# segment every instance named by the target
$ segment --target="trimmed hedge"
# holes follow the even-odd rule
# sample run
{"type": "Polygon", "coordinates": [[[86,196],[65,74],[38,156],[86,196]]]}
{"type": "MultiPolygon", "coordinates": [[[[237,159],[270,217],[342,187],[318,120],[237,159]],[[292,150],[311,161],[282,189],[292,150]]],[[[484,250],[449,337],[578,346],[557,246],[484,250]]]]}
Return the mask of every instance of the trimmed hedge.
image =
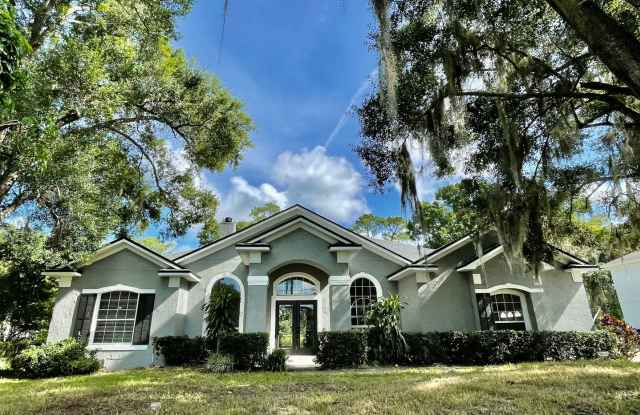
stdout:
{"type": "Polygon", "coordinates": [[[196,337],[192,338],[185,336],[167,336],[163,337],[155,337],[153,340],[154,350],[157,356],[163,355],[166,365],[171,366],[188,366],[200,364],[207,360],[208,354],[205,345],[205,339],[202,337],[196,337]]]}
{"type": "MultiPolygon", "coordinates": [[[[590,359],[599,357],[599,352],[607,352],[612,356],[617,355],[617,342],[615,336],[605,331],[583,332],[536,332],[514,331],[485,331],[463,332],[403,333],[407,346],[404,356],[397,362],[378,362],[384,364],[397,363],[415,365],[447,364],[464,365],[480,365],[550,360],[563,360],[590,359]]],[[[316,359],[322,368],[358,367],[366,363],[367,347],[367,337],[361,332],[327,332],[320,335],[320,350],[316,359]]]]}
{"type": "Polygon", "coordinates": [[[86,350],[85,345],[72,338],[68,338],[59,342],[46,344],[39,346],[31,346],[18,353],[10,362],[13,373],[16,377],[25,378],[38,378],[62,376],[85,374],[93,373],[99,369],[101,365],[95,356],[95,352],[86,350]]]}
{"type": "Polygon", "coordinates": [[[344,331],[342,332],[321,332],[318,336],[318,347],[316,361],[323,369],[330,369],[363,366],[367,361],[367,331],[344,331]]]}
{"type": "Polygon", "coordinates": [[[265,365],[267,355],[268,341],[268,333],[235,333],[229,335],[223,336],[221,340],[220,352],[226,354],[233,356],[236,368],[240,370],[253,370],[261,368],[265,365]]]}
{"type": "MultiPolygon", "coordinates": [[[[201,337],[167,336],[154,338],[154,349],[156,354],[163,356],[167,365],[172,366],[186,366],[203,364],[207,359],[210,352],[215,352],[216,341],[201,337]]],[[[223,336],[221,342],[220,353],[232,356],[234,360],[234,368],[241,370],[252,370],[263,367],[267,356],[268,338],[267,333],[237,333],[223,336]]]]}

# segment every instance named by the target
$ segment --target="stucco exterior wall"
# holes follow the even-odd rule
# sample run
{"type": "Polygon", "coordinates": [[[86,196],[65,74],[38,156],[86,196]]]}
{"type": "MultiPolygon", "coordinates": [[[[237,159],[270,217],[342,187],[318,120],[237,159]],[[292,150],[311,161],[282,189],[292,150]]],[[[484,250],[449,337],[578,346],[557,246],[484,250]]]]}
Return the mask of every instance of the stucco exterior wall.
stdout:
{"type": "Polygon", "coordinates": [[[619,298],[625,321],[636,328],[640,328],[640,262],[624,263],[610,268],[615,287],[619,298]]]}
{"type": "MultiPolygon", "coordinates": [[[[58,341],[70,336],[78,298],[83,289],[96,289],[120,284],[141,289],[155,289],[155,302],[150,331],[150,337],[173,335],[182,335],[183,318],[178,312],[178,306],[181,288],[168,288],[168,278],[160,278],[156,272],[162,267],[125,250],[108,257],[87,267],[82,270],[82,276],[73,279],[71,287],[61,289],[55,303],[53,316],[50,325],[48,337],[49,342],[58,341]]],[[[103,362],[105,369],[117,369],[150,366],[154,360],[153,347],[150,343],[146,350],[98,351],[97,356],[103,362]]],[[[185,284],[182,289],[189,289],[185,284]]]]}

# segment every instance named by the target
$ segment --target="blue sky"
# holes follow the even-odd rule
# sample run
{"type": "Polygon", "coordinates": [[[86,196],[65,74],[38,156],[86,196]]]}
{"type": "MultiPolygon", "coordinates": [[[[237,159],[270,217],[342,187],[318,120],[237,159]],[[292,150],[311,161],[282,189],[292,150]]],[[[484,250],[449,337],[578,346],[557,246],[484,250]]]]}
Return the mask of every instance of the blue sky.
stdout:
{"type": "MultiPolygon", "coordinates": [[[[232,216],[237,220],[245,218],[251,207],[273,201],[284,207],[299,202],[347,226],[362,213],[373,212],[379,215],[400,215],[399,193],[392,186],[382,196],[372,190],[366,170],[352,148],[359,140],[359,124],[351,109],[373,90],[377,77],[377,54],[371,47],[368,35],[375,23],[367,0],[338,0],[304,1],[276,0],[230,1],[222,48],[219,47],[223,17],[223,2],[199,0],[189,15],[180,20],[179,27],[181,37],[176,44],[201,67],[215,74],[229,91],[245,104],[245,110],[257,126],[251,137],[255,146],[246,152],[239,167],[219,173],[204,172],[201,185],[214,189],[221,201],[219,216],[232,216]]],[[[177,242],[180,248],[197,246],[194,230],[177,242]]],[[[422,192],[427,197],[432,192],[427,181],[422,181],[422,192]]]]}

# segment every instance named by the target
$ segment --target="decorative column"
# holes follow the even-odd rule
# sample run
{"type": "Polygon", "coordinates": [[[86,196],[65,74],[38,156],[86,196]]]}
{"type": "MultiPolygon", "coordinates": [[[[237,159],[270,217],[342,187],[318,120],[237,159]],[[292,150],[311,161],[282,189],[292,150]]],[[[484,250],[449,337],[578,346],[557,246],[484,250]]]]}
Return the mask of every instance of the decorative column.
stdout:
{"type": "Polygon", "coordinates": [[[248,289],[247,292],[247,298],[245,302],[245,310],[246,322],[244,331],[249,333],[256,332],[269,332],[268,321],[267,317],[269,304],[268,288],[269,278],[267,275],[253,275],[254,267],[250,265],[247,280],[248,289]]]}

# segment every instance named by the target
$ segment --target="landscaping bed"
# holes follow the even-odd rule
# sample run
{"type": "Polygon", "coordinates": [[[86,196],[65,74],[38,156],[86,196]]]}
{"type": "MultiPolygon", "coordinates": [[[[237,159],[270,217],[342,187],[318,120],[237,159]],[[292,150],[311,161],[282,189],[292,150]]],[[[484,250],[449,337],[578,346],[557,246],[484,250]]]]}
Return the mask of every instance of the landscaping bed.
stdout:
{"type": "Polygon", "coordinates": [[[569,413],[582,414],[635,413],[640,412],[640,365],[620,360],[567,361],[468,367],[382,368],[336,371],[271,372],[212,374],[196,369],[174,368],[133,370],[129,371],[37,380],[0,379],[0,414],[59,413],[71,414],[100,413],[138,414],[149,413],[152,403],[161,403],[156,413],[214,414],[221,413],[266,413],[289,414],[324,413],[396,413],[405,415],[414,413],[511,414],[569,413]]]}

